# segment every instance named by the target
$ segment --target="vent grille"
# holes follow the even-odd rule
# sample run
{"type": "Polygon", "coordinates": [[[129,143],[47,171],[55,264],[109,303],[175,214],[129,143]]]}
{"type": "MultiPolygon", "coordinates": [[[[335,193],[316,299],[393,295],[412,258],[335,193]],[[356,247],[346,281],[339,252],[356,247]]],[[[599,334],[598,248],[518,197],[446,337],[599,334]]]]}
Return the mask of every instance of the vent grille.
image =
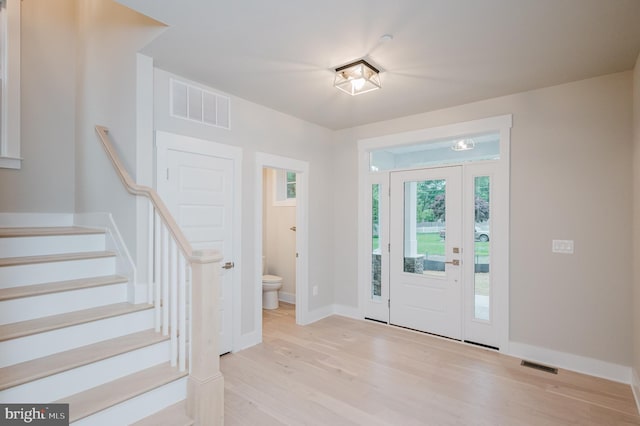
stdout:
{"type": "Polygon", "coordinates": [[[196,122],[207,125],[229,129],[230,127],[230,99],[226,97],[171,78],[170,85],[170,112],[171,116],[196,122]]]}
{"type": "Polygon", "coordinates": [[[558,374],[558,369],[556,368],[540,364],[528,361],[522,360],[521,362],[521,366],[522,366],[535,369],[549,373],[554,374],[558,374]]]}

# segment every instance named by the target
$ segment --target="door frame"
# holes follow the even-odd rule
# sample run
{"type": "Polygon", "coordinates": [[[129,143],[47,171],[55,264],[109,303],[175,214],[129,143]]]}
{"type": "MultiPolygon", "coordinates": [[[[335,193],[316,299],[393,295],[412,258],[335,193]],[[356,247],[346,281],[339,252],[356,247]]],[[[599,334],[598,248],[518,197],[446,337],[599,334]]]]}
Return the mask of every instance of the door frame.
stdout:
{"type": "MultiPolygon", "coordinates": [[[[501,352],[509,353],[509,226],[510,132],[512,125],[512,114],[498,116],[412,131],[358,140],[358,174],[359,178],[358,203],[358,239],[358,310],[361,318],[365,318],[366,309],[371,281],[371,254],[369,249],[371,236],[371,203],[370,196],[372,184],[379,183],[381,175],[388,181],[390,171],[370,171],[370,156],[372,152],[384,148],[412,145],[444,139],[491,132],[500,133],[500,160],[491,160],[495,165],[495,177],[502,181],[504,196],[495,207],[501,219],[505,232],[496,255],[505,261],[499,278],[503,283],[495,300],[495,323],[498,343],[501,352]]],[[[463,341],[465,336],[465,325],[463,325],[463,341]]],[[[388,218],[383,221],[388,225],[388,218]]],[[[462,307],[466,301],[461,300],[462,307]]],[[[388,252],[382,252],[388,257],[388,252]]]]}
{"type": "Polygon", "coordinates": [[[255,327],[257,334],[255,343],[260,343],[262,339],[262,249],[263,221],[263,168],[283,169],[296,172],[296,251],[298,255],[296,265],[296,324],[305,325],[309,323],[308,254],[308,202],[310,197],[309,190],[309,162],[282,156],[257,152],[254,172],[255,176],[255,218],[254,223],[255,227],[254,256],[255,309],[254,313],[255,327]]]}
{"type": "MultiPolygon", "coordinates": [[[[156,167],[154,175],[154,188],[158,190],[158,182],[161,171],[166,169],[168,164],[168,151],[173,150],[187,153],[218,157],[232,160],[234,169],[234,193],[233,210],[235,218],[240,218],[238,212],[242,212],[242,152],[241,148],[178,134],[155,130],[154,134],[156,159],[155,163],[156,167]]],[[[234,260],[235,266],[232,270],[232,334],[232,353],[242,349],[241,342],[241,315],[242,309],[241,298],[242,268],[241,247],[242,237],[241,233],[242,229],[241,219],[233,222],[233,253],[224,257],[234,260]]]]}

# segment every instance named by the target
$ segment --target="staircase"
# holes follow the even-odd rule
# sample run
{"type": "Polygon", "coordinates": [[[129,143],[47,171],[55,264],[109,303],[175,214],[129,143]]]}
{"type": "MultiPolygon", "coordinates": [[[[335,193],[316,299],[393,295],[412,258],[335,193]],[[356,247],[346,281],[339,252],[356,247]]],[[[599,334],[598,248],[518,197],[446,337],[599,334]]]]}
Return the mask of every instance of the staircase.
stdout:
{"type": "Polygon", "coordinates": [[[194,424],[186,415],[187,372],[170,366],[170,338],[154,331],[154,311],[152,305],[128,303],[128,279],[116,274],[116,258],[114,253],[106,250],[106,235],[102,230],[74,227],[50,228],[0,228],[0,403],[69,403],[71,425],[125,425],[184,426],[194,424]]]}

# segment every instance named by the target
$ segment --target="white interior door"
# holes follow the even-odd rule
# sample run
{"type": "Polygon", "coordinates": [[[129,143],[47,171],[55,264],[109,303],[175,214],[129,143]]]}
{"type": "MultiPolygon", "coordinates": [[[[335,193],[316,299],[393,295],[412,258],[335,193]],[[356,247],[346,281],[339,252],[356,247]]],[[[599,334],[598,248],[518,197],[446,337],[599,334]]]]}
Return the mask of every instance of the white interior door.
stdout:
{"type": "Polygon", "coordinates": [[[397,325],[457,339],[462,339],[462,269],[461,265],[462,237],[462,166],[396,172],[390,173],[390,287],[389,320],[391,324],[397,325]]]}
{"type": "MultiPolygon", "coordinates": [[[[234,160],[232,159],[171,149],[167,149],[165,158],[166,166],[164,170],[158,170],[158,191],[194,249],[217,249],[223,254],[223,263],[234,262],[233,231],[234,211],[234,160]]],[[[222,269],[220,291],[220,354],[232,351],[233,339],[233,269],[222,269]]]]}

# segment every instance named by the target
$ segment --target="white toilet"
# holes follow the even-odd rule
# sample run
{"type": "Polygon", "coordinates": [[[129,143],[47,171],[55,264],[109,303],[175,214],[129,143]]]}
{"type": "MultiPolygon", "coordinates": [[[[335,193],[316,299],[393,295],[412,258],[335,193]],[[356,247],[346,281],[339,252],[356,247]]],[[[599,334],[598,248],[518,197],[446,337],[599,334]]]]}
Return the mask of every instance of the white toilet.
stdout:
{"type": "Polygon", "coordinates": [[[283,278],[278,276],[272,275],[264,275],[266,271],[266,263],[264,255],[263,257],[263,274],[262,279],[263,299],[263,309],[276,309],[279,307],[278,290],[281,289],[283,278]]]}

